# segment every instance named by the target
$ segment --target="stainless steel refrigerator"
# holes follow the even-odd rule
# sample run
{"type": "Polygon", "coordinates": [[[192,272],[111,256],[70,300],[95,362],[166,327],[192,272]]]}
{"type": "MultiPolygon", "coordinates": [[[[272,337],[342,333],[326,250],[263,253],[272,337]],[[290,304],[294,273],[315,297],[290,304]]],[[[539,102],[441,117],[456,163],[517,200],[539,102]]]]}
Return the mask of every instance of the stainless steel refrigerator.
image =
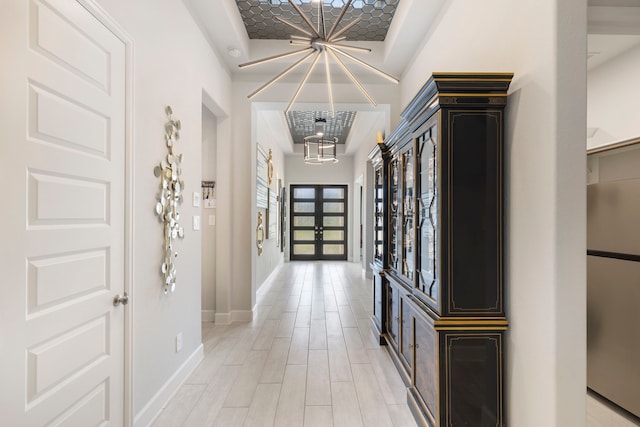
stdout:
{"type": "Polygon", "coordinates": [[[640,417],[640,149],[635,151],[627,149],[618,154],[614,152],[590,161],[591,172],[597,175],[587,189],[587,361],[587,383],[589,388],[634,415],[640,417]],[[631,160],[637,161],[634,166],[631,160]]]}

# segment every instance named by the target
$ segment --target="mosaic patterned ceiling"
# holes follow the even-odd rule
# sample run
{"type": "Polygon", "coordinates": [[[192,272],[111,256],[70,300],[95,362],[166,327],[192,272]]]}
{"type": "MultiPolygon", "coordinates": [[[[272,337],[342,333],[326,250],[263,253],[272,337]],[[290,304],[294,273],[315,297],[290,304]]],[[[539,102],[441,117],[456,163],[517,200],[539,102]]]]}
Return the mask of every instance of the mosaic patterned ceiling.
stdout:
{"type": "MultiPolygon", "coordinates": [[[[274,18],[278,16],[296,25],[304,26],[303,20],[292,7],[287,0],[236,0],[237,5],[244,22],[248,35],[250,39],[288,39],[296,31],[280,22],[274,18]]],[[[352,28],[344,33],[348,40],[355,41],[384,41],[391,22],[400,0],[353,0],[342,21],[341,27],[347,24],[357,17],[361,17],[361,21],[352,28]]],[[[330,28],[338,17],[342,8],[347,0],[322,0],[324,9],[327,28],[330,28]]],[[[296,3],[305,14],[314,23],[318,23],[318,4],[309,0],[295,0],[296,3]]]]}
{"type": "Polygon", "coordinates": [[[304,144],[304,137],[316,134],[316,121],[319,119],[325,119],[327,123],[322,125],[324,128],[324,135],[327,139],[338,138],[337,144],[345,144],[347,138],[356,115],[356,111],[336,111],[335,115],[332,119],[330,111],[290,111],[286,116],[287,123],[293,140],[294,144],[304,144]]]}

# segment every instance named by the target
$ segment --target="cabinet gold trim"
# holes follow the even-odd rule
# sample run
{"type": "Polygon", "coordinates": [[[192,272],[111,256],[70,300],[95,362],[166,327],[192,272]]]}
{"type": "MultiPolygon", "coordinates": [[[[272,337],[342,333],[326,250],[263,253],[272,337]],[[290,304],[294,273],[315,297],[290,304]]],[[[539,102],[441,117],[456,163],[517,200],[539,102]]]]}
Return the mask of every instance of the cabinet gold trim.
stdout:
{"type": "Polygon", "coordinates": [[[441,94],[441,97],[451,97],[474,98],[492,98],[490,97],[499,98],[505,97],[505,98],[509,95],[501,93],[461,93],[445,92],[441,94]]]}
{"type": "Polygon", "coordinates": [[[506,330],[508,326],[508,321],[504,318],[484,318],[480,317],[476,318],[448,317],[446,318],[441,318],[434,321],[434,325],[437,330],[447,330],[468,329],[471,327],[485,329],[489,327],[492,329],[497,329],[506,330]]]}

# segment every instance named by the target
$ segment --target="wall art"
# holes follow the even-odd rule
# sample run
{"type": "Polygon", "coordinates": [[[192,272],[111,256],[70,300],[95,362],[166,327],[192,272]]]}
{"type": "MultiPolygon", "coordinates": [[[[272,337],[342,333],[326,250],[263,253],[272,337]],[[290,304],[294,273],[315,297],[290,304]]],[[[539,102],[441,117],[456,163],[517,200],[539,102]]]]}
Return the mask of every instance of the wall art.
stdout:
{"type": "Polygon", "coordinates": [[[216,181],[202,181],[201,186],[202,192],[203,208],[208,209],[212,209],[216,208],[216,181]]]}
{"type": "Polygon", "coordinates": [[[258,212],[258,217],[256,231],[256,245],[259,257],[262,253],[265,239],[265,232],[263,220],[263,216],[262,212],[258,212]]]}
{"type": "Polygon", "coordinates": [[[268,191],[269,206],[267,212],[267,239],[275,239],[277,234],[277,222],[278,220],[277,215],[278,197],[275,188],[269,188],[268,191]]]}
{"type": "Polygon", "coordinates": [[[173,246],[175,238],[184,238],[184,228],[179,224],[180,214],[178,209],[183,200],[184,183],[181,178],[181,167],[183,156],[174,154],[174,147],[180,136],[181,122],[172,118],[172,107],[166,106],[166,112],[168,119],[165,125],[165,140],[168,151],[167,155],[154,170],[155,176],[161,178],[161,183],[155,208],[155,212],[163,226],[163,260],[161,265],[164,293],[175,291],[176,273],[175,260],[178,255],[173,246]]]}
{"type": "Polygon", "coordinates": [[[259,210],[261,208],[268,209],[268,159],[267,154],[259,144],[256,144],[256,206],[259,210]]]}

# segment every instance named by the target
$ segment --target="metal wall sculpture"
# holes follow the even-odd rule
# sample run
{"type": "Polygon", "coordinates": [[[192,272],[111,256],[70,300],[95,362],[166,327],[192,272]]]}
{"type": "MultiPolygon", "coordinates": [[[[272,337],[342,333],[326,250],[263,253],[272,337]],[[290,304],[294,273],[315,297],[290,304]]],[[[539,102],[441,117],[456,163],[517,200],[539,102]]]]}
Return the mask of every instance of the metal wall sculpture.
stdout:
{"type": "Polygon", "coordinates": [[[178,139],[181,126],[180,121],[172,118],[172,108],[167,105],[166,110],[168,118],[165,128],[165,139],[168,150],[168,154],[154,170],[155,177],[161,177],[161,185],[155,209],[157,215],[164,227],[163,260],[161,267],[161,271],[163,278],[164,293],[175,291],[176,276],[175,259],[178,255],[173,246],[174,239],[184,237],[184,229],[179,223],[180,214],[178,210],[183,200],[182,192],[184,188],[184,183],[181,179],[181,165],[183,156],[174,154],[173,148],[178,139]]]}

